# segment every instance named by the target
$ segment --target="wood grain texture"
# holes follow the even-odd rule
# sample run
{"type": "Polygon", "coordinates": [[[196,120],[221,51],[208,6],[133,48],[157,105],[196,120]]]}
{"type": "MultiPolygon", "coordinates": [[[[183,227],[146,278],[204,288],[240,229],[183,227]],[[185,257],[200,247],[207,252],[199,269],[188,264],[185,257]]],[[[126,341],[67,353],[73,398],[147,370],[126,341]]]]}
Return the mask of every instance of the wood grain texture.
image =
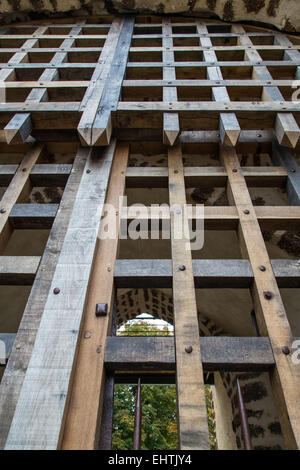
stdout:
{"type": "Polygon", "coordinates": [[[291,356],[283,354],[282,347],[286,345],[290,348],[294,338],[287,317],[276,280],[263,238],[246,184],[240,170],[239,160],[235,151],[225,147],[221,147],[220,152],[222,160],[228,173],[229,186],[228,190],[237,208],[240,220],[239,232],[242,254],[249,258],[254,276],[254,281],[252,289],[254,305],[259,322],[259,328],[262,335],[269,336],[276,364],[275,368],[271,375],[274,394],[277,399],[278,410],[281,424],[287,447],[291,449],[300,448],[300,413],[298,391],[300,384],[300,374],[299,369],[292,361],[291,356]],[[271,292],[272,298],[268,300],[265,296],[264,292],[271,292]],[[265,272],[259,269],[260,264],[266,267],[265,272]],[[238,172],[232,172],[235,168],[238,172]]]}
{"type": "Polygon", "coordinates": [[[36,337],[34,346],[10,429],[5,446],[6,449],[55,449],[59,447],[64,427],[65,414],[67,406],[82,317],[97,238],[100,220],[106,193],[115,146],[114,142],[104,151],[93,152],[87,149],[80,149],[81,156],[87,155],[86,170],[83,174],[77,193],[68,227],[56,267],[42,317],[36,337]],[[54,287],[60,288],[59,294],[55,296],[54,287]]]}
{"type": "MultiPolygon", "coordinates": [[[[110,326],[113,304],[114,262],[117,255],[118,243],[118,237],[114,239],[99,239],[96,248],[92,274],[90,280],[90,285],[83,316],[82,334],[79,341],[79,349],[70,402],[67,415],[65,429],[61,447],[65,449],[93,449],[98,445],[102,407],[102,403],[105,380],[105,373],[103,366],[105,341],[110,326]],[[104,317],[95,317],[95,307],[97,303],[107,303],[110,314],[104,317]]],[[[129,149],[127,144],[118,144],[116,150],[110,178],[113,183],[109,185],[106,201],[119,211],[119,197],[123,195],[125,187],[125,175],[129,149]]],[[[105,218],[99,231],[104,230],[105,218]]],[[[118,225],[115,232],[118,233],[118,225]]]]}
{"type": "MultiPolygon", "coordinates": [[[[199,340],[199,330],[191,251],[186,246],[189,241],[185,236],[178,238],[178,218],[172,211],[171,216],[171,240],[172,260],[174,320],[175,336],[176,370],[178,417],[178,432],[180,449],[184,450],[209,449],[208,429],[204,390],[203,373],[199,340]],[[189,354],[184,350],[189,344],[194,350],[189,354]],[[181,265],[185,266],[184,270],[178,269],[181,265]]],[[[181,148],[178,144],[168,150],[169,192],[169,200],[170,206],[176,205],[183,215],[186,201],[181,148]]],[[[187,223],[183,216],[183,224],[187,223]]]]}

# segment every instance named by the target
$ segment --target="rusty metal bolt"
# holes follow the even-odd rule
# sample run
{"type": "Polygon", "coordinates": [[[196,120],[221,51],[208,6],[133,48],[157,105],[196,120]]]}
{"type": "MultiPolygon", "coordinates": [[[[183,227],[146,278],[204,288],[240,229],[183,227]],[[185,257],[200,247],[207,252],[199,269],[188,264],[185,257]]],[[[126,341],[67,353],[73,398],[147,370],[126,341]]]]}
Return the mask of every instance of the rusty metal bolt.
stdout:
{"type": "Polygon", "coordinates": [[[262,265],[259,266],[260,271],[264,272],[265,270],[266,272],[266,267],[262,265]]]}
{"type": "Polygon", "coordinates": [[[0,211],[0,213],[3,213],[1,214],[6,213],[6,211],[3,207],[0,211]]]}
{"type": "Polygon", "coordinates": [[[273,296],[273,294],[269,291],[264,291],[263,294],[265,299],[267,300],[271,300],[273,296]]]}
{"type": "Polygon", "coordinates": [[[187,353],[191,353],[193,349],[191,345],[187,345],[185,348],[185,350],[187,353]]]}
{"type": "Polygon", "coordinates": [[[282,349],[283,354],[288,355],[290,354],[290,350],[288,346],[283,346],[282,349]]]}
{"type": "Polygon", "coordinates": [[[250,211],[246,209],[247,210],[242,211],[245,213],[243,214],[249,214],[250,212],[250,211]]]}
{"type": "Polygon", "coordinates": [[[53,290],[53,293],[56,295],[60,293],[60,289],[57,287],[56,286],[53,290]]]}
{"type": "Polygon", "coordinates": [[[186,267],[184,265],[180,265],[179,268],[180,271],[185,271],[186,267]]]}

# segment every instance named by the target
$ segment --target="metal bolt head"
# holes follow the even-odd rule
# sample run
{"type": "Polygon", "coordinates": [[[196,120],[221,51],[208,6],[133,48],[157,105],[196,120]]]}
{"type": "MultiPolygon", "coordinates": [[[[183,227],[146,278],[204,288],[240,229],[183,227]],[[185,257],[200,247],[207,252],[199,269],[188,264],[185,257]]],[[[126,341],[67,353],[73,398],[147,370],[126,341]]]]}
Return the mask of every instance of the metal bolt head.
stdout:
{"type": "Polygon", "coordinates": [[[251,212],[250,211],[246,209],[246,210],[243,211],[245,215],[246,213],[247,215],[251,212]]]}
{"type": "Polygon", "coordinates": [[[179,268],[180,271],[185,271],[186,267],[184,265],[180,265],[179,268]]]}
{"type": "Polygon", "coordinates": [[[266,267],[262,265],[259,266],[260,271],[264,272],[265,270],[266,272],[266,267]]]}
{"type": "Polygon", "coordinates": [[[263,294],[265,299],[267,300],[271,300],[273,296],[272,292],[268,291],[264,291],[263,294]]]}
{"type": "Polygon", "coordinates": [[[185,348],[185,350],[187,353],[191,353],[193,349],[191,345],[187,345],[185,348]]]}
{"type": "Polygon", "coordinates": [[[106,303],[98,303],[96,304],[95,315],[98,317],[102,317],[107,315],[108,311],[108,304],[106,303]]]}
{"type": "Polygon", "coordinates": [[[180,172],[178,170],[174,170],[174,174],[178,174],[180,172]]]}
{"type": "Polygon", "coordinates": [[[90,174],[88,173],[91,173],[91,170],[89,169],[87,169],[86,172],[86,173],[90,174]]]}
{"type": "Polygon", "coordinates": [[[25,166],[22,170],[22,172],[26,172],[27,168],[25,166]]]}
{"type": "Polygon", "coordinates": [[[56,295],[60,293],[60,289],[57,287],[56,286],[53,290],[53,293],[56,295]]]}
{"type": "Polygon", "coordinates": [[[291,169],[290,172],[295,173],[297,171],[295,169],[291,169]]]}
{"type": "Polygon", "coordinates": [[[288,355],[290,354],[290,350],[288,346],[283,346],[282,349],[283,354],[288,355]]]}
{"type": "Polygon", "coordinates": [[[3,213],[1,214],[6,213],[6,211],[3,207],[0,211],[0,213],[3,213]]]}
{"type": "Polygon", "coordinates": [[[233,173],[237,173],[238,170],[235,168],[232,170],[233,173]]]}

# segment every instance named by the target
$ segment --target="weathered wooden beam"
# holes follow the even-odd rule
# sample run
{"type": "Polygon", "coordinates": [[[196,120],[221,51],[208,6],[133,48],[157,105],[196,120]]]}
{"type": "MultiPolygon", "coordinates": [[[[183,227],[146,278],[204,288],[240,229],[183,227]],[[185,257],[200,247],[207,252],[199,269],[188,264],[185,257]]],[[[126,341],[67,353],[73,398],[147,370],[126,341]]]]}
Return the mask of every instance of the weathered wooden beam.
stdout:
{"type": "MultiPolygon", "coordinates": [[[[166,167],[128,167],[126,173],[126,185],[128,188],[151,187],[158,187],[162,188],[167,187],[168,181],[168,171],[166,167]]],[[[285,187],[288,176],[287,170],[282,166],[274,167],[242,167],[242,171],[249,187],[285,187]]],[[[193,187],[199,187],[203,185],[206,187],[225,187],[227,182],[227,173],[223,167],[206,167],[184,167],[185,186],[188,188],[193,187]]]]}
{"type": "MultiPolygon", "coordinates": [[[[93,126],[100,104],[106,81],[109,74],[111,65],[124,23],[124,19],[120,18],[115,18],[112,23],[100,56],[97,64],[94,64],[94,72],[91,80],[80,106],[81,111],[83,111],[77,130],[78,130],[79,136],[83,145],[93,145],[92,142],[97,141],[93,137],[93,126]]],[[[97,132],[96,137],[99,136],[97,132]]]]}
{"type": "MultiPolygon", "coordinates": [[[[195,288],[250,288],[253,282],[253,272],[250,264],[248,260],[241,259],[231,260],[194,260],[193,265],[195,288]]],[[[142,288],[146,287],[165,288],[172,288],[172,267],[171,260],[152,260],[148,259],[128,260],[122,260],[117,260],[115,264],[115,283],[118,288],[142,288]]],[[[271,260],[272,267],[279,287],[300,287],[299,261],[295,260],[279,260],[271,260]]]]}
{"type": "MultiPolygon", "coordinates": [[[[237,371],[242,372],[257,371],[266,371],[272,369],[275,363],[268,337],[200,337],[201,357],[204,371],[237,371]]],[[[173,337],[116,337],[112,336],[107,338],[105,349],[105,365],[108,370],[116,372],[123,371],[131,372],[135,371],[144,372],[167,371],[175,371],[175,346],[173,337]]]]}
{"type": "Polygon", "coordinates": [[[32,285],[34,281],[35,277],[41,258],[38,256],[0,256],[0,285],[32,285]]]}
{"type": "Polygon", "coordinates": [[[192,258],[190,247],[190,241],[186,235],[177,237],[182,223],[186,227],[187,221],[184,211],[186,200],[181,145],[176,145],[168,150],[169,200],[171,208],[176,206],[183,216],[180,221],[175,217],[174,210],[171,214],[171,241],[172,263],[173,295],[173,307],[175,335],[177,399],[178,417],[178,435],[180,450],[209,449],[208,427],[205,400],[202,361],[198,334],[199,330],[192,258]]]}
{"type": "Polygon", "coordinates": [[[290,150],[285,147],[281,146],[273,140],[272,145],[272,160],[274,164],[280,165],[286,169],[288,175],[286,188],[288,197],[292,205],[300,205],[300,171],[297,162],[292,154],[290,150]]]}
{"type": "Polygon", "coordinates": [[[276,280],[276,274],[273,270],[247,187],[246,183],[240,169],[239,159],[234,149],[227,147],[221,147],[220,155],[228,173],[228,195],[235,204],[239,214],[240,221],[239,234],[241,250],[244,257],[248,257],[253,270],[254,280],[252,288],[254,307],[258,320],[259,330],[262,335],[269,336],[275,360],[276,366],[270,376],[273,387],[273,391],[277,401],[279,417],[287,448],[291,449],[300,448],[300,409],[297,405],[297,395],[300,384],[300,372],[290,356],[283,353],[282,347],[292,348],[293,336],[276,280]]]}
{"type": "Polygon", "coordinates": [[[111,112],[116,110],[121,93],[123,79],[125,74],[130,45],[135,22],[134,17],[129,16],[125,17],[114,54],[101,98],[99,108],[96,113],[91,132],[91,138],[90,145],[100,146],[109,144],[111,137],[112,131],[111,112]]]}
{"type": "MultiPolygon", "coordinates": [[[[220,113],[219,120],[219,129],[221,142],[230,146],[235,146],[238,140],[241,130],[237,119],[234,113],[220,113]]],[[[212,43],[210,38],[200,36],[200,45],[210,49],[203,51],[203,57],[205,61],[209,63],[213,62],[217,62],[217,57],[215,52],[211,49],[212,43]]],[[[212,87],[212,98],[216,101],[230,102],[229,96],[225,87],[212,87]]],[[[207,78],[211,80],[222,80],[223,76],[220,67],[207,67],[207,78]]],[[[208,33],[207,26],[198,21],[196,23],[198,33],[205,36],[208,33]]]]}
{"type": "MultiPolygon", "coordinates": [[[[61,447],[63,449],[93,449],[98,447],[105,378],[104,361],[104,353],[105,341],[112,322],[114,299],[114,291],[113,286],[114,282],[113,271],[118,248],[118,237],[112,238],[101,238],[106,223],[104,218],[100,228],[100,239],[96,247],[92,273],[89,285],[89,290],[83,315],[82,335],[79,341],[77,359],[70,400],[61,447]],[[99,317],[95,315],[96,303],[107,303],[108,315],[99,317]]],[[[129,149],[128,144],[117,144],[116,150],[110,177],[114,183],[109,185],[106,202],[114,207],[118,207],[119,197],[123,196],[125,189],[125,173],[128,159],[129,149]]],[[[118,224],[116,224],[116,235],[118,232],[118,224]]]]}
{"type": "MultiPolygon", "coordinates": [[[[177,113],[164,113],[163,118],[163,142],[168,145],[172,146],[178,137],[180,130],[179,121],[179,117],[177,113]]],[[[172,36],[172,24],[170,18],[162,18],[162,34],[163,32],[162,47],[163,51],[162,56],[164,62],[174,62],[173,41],[172,36]]],[[[166,102],[172,102],[177,101],[177,92],[176,87],[163,87],[163,100],[166,102]]],[[[170,81],[176,79],[175,67],[164,66],[163,69],[163,80],[170,81]]]]}
{"type": "MultiPolygon", "coordinates": [[[[38,187],[65,187],[66,184],[72,169],[72,164],[35,164],[30,173],[30,179],[33,186],[38,187]]],[[[1,166],[0,171],[1,173],[1,166]]]]}
{"type": "Polygon", "coordinates": [[[2,198],[0,205],[1,212],[0,217],[0,254],[2,253],[10,237],[12,230],[8,219],[12,209],[23,192],[28,188],[29,181],[29,174],[32,168],[43,152],[43,145],[37,144],[32,147],[26,154],[14,175],[2,198]]]}
{"type": "Polygon", "coordinates": [[[79,149],[80,156],[87,159],[84,172],[80,182],[67,231],[55,270],[51,285],[18,401],[5,445],[5,449],[57,449],[60,445],[70,393],[70,388],[81,324],[82,312],[84,307],[98,233],[115,146],[114,142],[104,152],[94,152],[90,149],[79,149]],[[59,393],[54,393],[53,388],[54,382],[59,393]]]}
{"type": "Polygon", "coordinates": [[[85,155],[78,153],[74,160],[73,169],[64,191],[60,205],[60,210],[57,215],[49,235],[45,250],[42,256],[41,262],[24,311],[16,338],[16,346],[12,351],[11,355],[6,367],[0,386],[0,449],[4,447],[10,427],[31,355],[36,335],[48,295],[56,266],[70,219],[77,191],[85,166],[85,155]]]}
{"type": "Polygon", "coordinates": [[[11,225],[14,229],[47,229],[51,228],[57,212],[59,205],[57,204],[15,204],[12,209],[9,215],[9,221],[11,225]]]}
{"type": "Polygon", "coordinates": [[[15,115],[5,127],[4,131],[7,143],[9,144],[22,143],[26,141],[30,134],[32,129],[32,124],[30,114],[26,113],[20,113],[15,115]]]}

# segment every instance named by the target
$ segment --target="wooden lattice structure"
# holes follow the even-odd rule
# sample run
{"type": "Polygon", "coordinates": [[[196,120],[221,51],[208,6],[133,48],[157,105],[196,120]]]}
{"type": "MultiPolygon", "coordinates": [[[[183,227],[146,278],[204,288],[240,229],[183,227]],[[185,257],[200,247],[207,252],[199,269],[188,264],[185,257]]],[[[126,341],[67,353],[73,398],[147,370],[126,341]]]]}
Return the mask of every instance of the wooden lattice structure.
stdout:
{"type": "Polygon", "coordinates": [[[104,397],[105,408],[101,425],[109,439],[110,403],[114,373],[176,375],[180,445],[182,449],[205,449],[209,447],[202,371],[269,371],[287,449],[300,448],[299,367],[292,360],[293,336],[278,288],[300,286],[299,266],[292,260],[270,260],[262,234],[263,230],[300,230],[300,173],[293,154],[300,137],[300,104],[291,98],[300,77],[300,38],[265,29],[197,19],[131,17],[95,18],[73,22],[60,20],[50,23],[11,25],[0,30],[0,85],[5,97],[0,104],[1,186],[6,187],[0,205],[0,250],[2,255],[14,229],[51,229],[43,256],[1,256],[0,283],[7,285],[33,285],[17,334],[0,333],[6,344],[7,364],[0,387],[0,446],[10,449],[91,449],[98,446],[104,397]],[[237,230],[244,260],[193,260],[184,240],[175,238],[177,218],[170,214],[172,260],[118,260],[118,239],[98,240],[104,201],[116,206],[127,188],[169,188],[169,203],[185,208],[187,186],[226,186],[231,206],[204,207],[205,230],[237,230]],[[115,289],[126,288],[173,288],[175,338],[112,338],[115,289]],[[250,289],[261,337],[242,338],[199,338],[195,288],[218,286],[250,289]],[[168,168],[128,167],[132,144],[146,141],[150,153],[157,143],[168,156],[168,168]],[[253,207],[248,187],[274,187],[286,188],[291,206],[253,207]],[[60,204],[34,204],[26,202],[32,186],[65,186],[60,204]],[[194,145],[200,155],[208,149],[220,157],[219,167],[184,166],[183,155],[188,145],[194,145]],[[255,152],[266,148],[272,157],[273,167],[242,167],[238,156],[246,149],[255,152]],[[60,148],[74,154],[74,163],[51,163],[50,152],[60,148]],[[10,165],[8,156],[15,153],[24,155],[19,163],[10,165]]]}

